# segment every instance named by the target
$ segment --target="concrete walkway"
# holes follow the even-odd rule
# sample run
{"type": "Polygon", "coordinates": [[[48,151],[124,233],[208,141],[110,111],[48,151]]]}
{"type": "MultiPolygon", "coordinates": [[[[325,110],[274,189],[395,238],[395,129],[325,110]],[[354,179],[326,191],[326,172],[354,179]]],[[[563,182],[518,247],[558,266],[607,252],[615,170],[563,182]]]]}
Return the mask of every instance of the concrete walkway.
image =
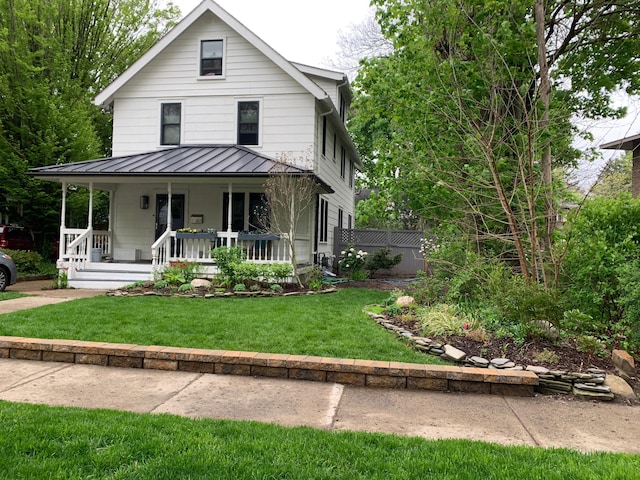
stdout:
{"type": "MultiPolygon", "coordinates": [[[[0,399],[8,401],[91,408],[103,408],[145,413],[169,413],[188,417],[262,421],[288,426],[304,425],[329,430],[349,430],[393,433],[432,439],[453,438],[488,441],[508,445],[526,445],[544,447],[563,447],[585,451],[604,451],[640,454],[640,407],[617,403],[595,403],[566,398],[539,396],[532,398],[354,387],[339,384],[280,379],[127,368],[8,359],[0,359],[0,399]]],[[[0,302],[0,313],[104,293],[90,290],[57,290],[41,291],[32,286],[33,297],[0,302]]]]}
{"type": "Polygon", "coordinates": [[[543,447],[563,447],[585,451],[608,451],[640,454],[640,433],[639,408],[619,403],[595,403],[541,396],[529,398],[353,387],[338,384],[279,379],[135,369],[8,359],[0,359],[0,399],[9,401],[90,408],[102,408],[145,413],[169,413],[188,417],[259,421],[289,426],[306,426],[330,430],[347,430],[394,433],[431,439],[452,438],[487,441],[507,445],[525,445],[543,447]]]}

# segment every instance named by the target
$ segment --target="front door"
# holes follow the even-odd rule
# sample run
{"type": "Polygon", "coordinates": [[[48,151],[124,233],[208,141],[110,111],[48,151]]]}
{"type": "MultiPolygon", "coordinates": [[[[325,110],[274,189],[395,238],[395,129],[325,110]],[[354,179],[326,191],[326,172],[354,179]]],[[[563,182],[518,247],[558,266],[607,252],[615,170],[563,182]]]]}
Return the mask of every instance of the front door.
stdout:
{"type": "MultiPolygon", "coordinates": [[[[156,222],[155,237],[156,239],[166,231],[167,227],[167,218],[168,198],[168,194],[158,194],[156,197],[156,222]]],[[[184,227],[184,222],[185,198],[184,194],[173,194],[171,202],[171,222],[172,230],[177,230],[184,227]]]]}

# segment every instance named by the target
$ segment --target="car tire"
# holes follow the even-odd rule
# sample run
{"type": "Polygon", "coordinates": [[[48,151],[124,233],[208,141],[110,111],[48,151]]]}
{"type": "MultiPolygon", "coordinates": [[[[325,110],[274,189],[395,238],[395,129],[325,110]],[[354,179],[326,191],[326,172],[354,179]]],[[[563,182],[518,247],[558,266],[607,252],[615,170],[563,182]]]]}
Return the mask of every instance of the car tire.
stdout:
{"type": "Polygon", "coordinates": [[[0,267],[0,292],[5,290],[10,281],[10,275],[8,271],[3,267],[0,267]]]}

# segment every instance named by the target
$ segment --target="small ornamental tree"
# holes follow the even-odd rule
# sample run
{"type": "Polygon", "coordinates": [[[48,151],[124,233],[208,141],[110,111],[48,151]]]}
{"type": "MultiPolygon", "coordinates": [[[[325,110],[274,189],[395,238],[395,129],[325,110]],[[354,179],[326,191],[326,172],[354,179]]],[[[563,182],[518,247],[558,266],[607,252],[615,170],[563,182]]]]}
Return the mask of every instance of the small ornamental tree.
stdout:
{"type": "Polygon", "coordinates": [[[266,209],[256,213],[263,227],[267,230],[280,236],[286,242],[290,255],[290,261],[295,279],[299,286],[303,286],[297,267],[296,239],[299,225],[310,213],[320,190],[319,184],[311,172],[300,169],[300,165],[309,164],[306,158],[295,159],[282,154],[271,170],[268,178],[265,182],[264,189],[266,204],[266,209]]]}

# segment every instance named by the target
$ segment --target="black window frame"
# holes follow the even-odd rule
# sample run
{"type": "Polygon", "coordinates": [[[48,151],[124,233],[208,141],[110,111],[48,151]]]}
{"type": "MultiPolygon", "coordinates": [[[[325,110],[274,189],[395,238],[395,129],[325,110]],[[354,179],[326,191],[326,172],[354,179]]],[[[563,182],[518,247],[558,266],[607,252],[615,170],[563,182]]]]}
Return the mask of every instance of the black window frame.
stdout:
{"type": "Polygon", "coordinates": [[[327,117],[325,116],[321,118],[323,118],[322,131],[322,155],[326,157],[326,153],[327,133],[327,117]]]}
{"type": "Polygon", "coordinates": [[[180,145],[181,139],[182,104],[183,103],[177,102],[165,102],[161,104],[161,108],[160,129],[161,129],[160,136],[160,145],[180,145]],[[175,107],[176,105],[178,108],[178,115],[177,113],[178,121],[176,122],[170,122],[166,121],[167,114],[165,112],[165,108],[175,107]],[[178,131],[178,137],[177,142],[167,140],[167,129],[177,127],[178,131]]]}
{"type": "Polygon", "coordinates": [[[244,100],[242,101],[238,101],[237,112],[237,144],[240,145],[255,146],[260,145],[260,101],[256,100],[244,100]],[[254,106],[256,111],[256,117],[255,122],[251,122],[243,121],[243,114],[242,109],[249,106],[254,106]],[[248,126],[255,125],[255,131],[246,131],[248,126]]]}
{"type": "Polygon", "coordinates": [[[344,180],[346,176],[346,149],[343,147],[341,147],[340,171],[340,177],[344,180]]]}
{"type": "Polygon", "coordinates": [[[220,77],[224,75],[224,40],[220,39],[208,39],[206,40],[201,40],[200,45],[199,75],[202,77],[220,77]],[[219,43],[221,47],[220,57],[204,57],[205,43],[219,43]],[[205,66],[205,63],[210,63],[210,66],[205,66]]]}

